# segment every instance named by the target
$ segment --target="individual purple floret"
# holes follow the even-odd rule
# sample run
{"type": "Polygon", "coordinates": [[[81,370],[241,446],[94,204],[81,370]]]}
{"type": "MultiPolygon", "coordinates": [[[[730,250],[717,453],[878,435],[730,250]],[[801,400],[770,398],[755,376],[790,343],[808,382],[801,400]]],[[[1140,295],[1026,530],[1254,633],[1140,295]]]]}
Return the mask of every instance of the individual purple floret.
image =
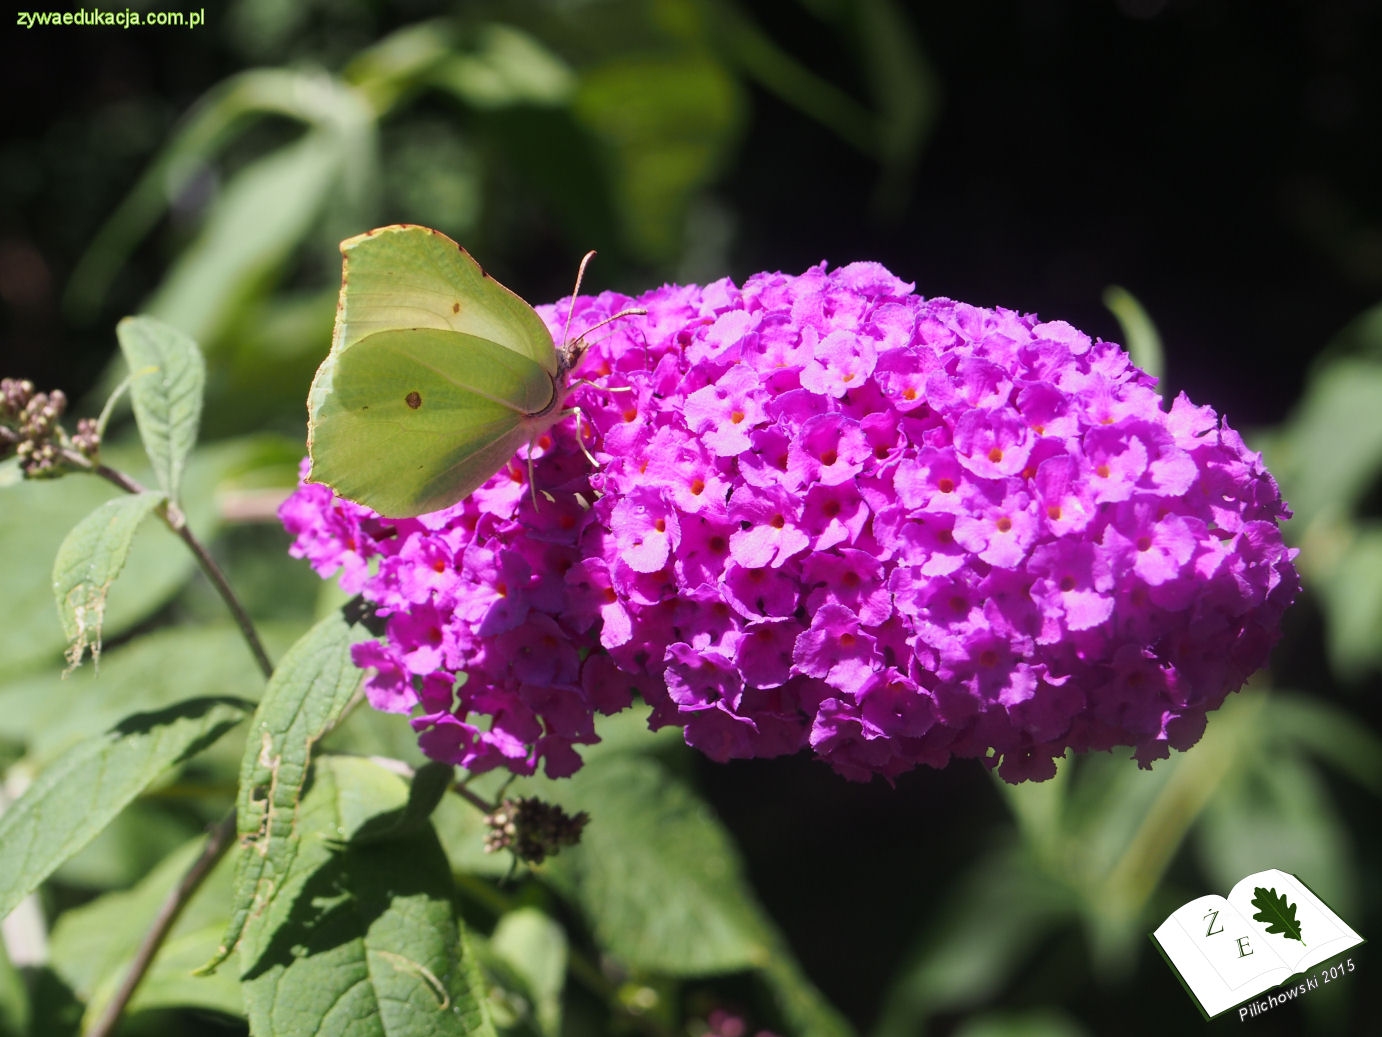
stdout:
{"type": "MultiPolygon", "coordinates": [[[[1299,582],[1277,525],[1290,515],[1269,472],[1215,413],[1178,396],[1167,414],[1147,377],[1116,344],[1092,341],[1067,323],[920,296],[877,263],[657,290],[632,299],[610,293],[576,300],[576,329],[634,305],[648,310],[593,344],[579,372],[597,384],[576,391],[596,469],[579,450],[574,421],[556,425],[533,452],[540,504],[533,506],[522,456],[453,508],[415,519],[387,520],[306,483],[281,508],[295,554],[377,605],[387,633],[353,649],[375,707],[409,715],[427,755],[471,769],[568,776],[581,766],[576,746],[596,741],[592,716],[630,707],[636,693],[651,709],[650,726],[683,725],[686,741],[717,761],[811,750],[851,780],[977,756],[1011,782],[1050,778],[1062,753],[1130,746],[1142,767],[1200,739],[1207,715],[1264,663],[1299,582]]],[[[538,311],[558,335],[566,312],[553,306],[538,311]]]]}

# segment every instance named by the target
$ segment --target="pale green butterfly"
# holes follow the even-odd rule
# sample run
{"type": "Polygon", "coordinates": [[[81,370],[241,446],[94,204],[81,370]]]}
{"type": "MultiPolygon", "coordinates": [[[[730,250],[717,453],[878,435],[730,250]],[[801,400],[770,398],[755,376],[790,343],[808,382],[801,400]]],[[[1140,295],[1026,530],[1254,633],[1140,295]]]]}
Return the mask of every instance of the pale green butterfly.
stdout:
{"type": "MultiPolygon", "coordinates": [[[[339,495],[389,517],[410,517],[448,507],[470,494],[504,466],[524,443],[530,444],[556,422],[575,412],[562,409],[568,393],[579,384],[565,381],[586,351],[585,335],[556,347],[546,325],[530,305],[486,274],[470,254],[437,230],[394,224],[343,241],[343,276],[331,349],[315,375],[308,398],[310,481],[327,484],[339,495]]],[[[593,251],[582,260],[572,300],[572,312],[581,277],[593,251]]],[[[630,309],[594,325],[644,311],[630,309]]]]}

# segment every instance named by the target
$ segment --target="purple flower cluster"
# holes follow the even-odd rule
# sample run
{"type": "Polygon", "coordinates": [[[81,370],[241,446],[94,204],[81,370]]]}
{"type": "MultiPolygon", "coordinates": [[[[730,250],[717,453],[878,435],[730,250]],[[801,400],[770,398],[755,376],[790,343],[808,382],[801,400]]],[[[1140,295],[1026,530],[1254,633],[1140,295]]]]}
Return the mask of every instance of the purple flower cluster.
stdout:
{"type": "MultiPolygon", "coordinates": [[[[651,708],[651,726],[683,725],[687,742],[716,760],[811,750],[852,780],[977,756],[1011,782],[1049,777],[1062,753],[1131,745],[1141,766],[1197,742],[1209,712],[1264,662],[1299,583],[1277,523],[1290,515],[1269,472],[1213,411],[1178,397],[1166,413],[1146,377],[1117,345],[1092,341],[1069,324],[917,295],[879,264],[860,263],[702,286],[667,286],[634,299],[611,294],[577,300],[577,329],[634,304],[647,310],[592,346],[580,372],[597,382],[574,393],[597,469],[580,452],[574,421],[558,424],[533,452],[541,503],[533,507],[522,456],[453,508],[415,519],[387,520],[307,483],[281,508],[295,554],[377,604],[387,635],[354,648],[376,708],[410,714],[426,754],[470,768],[569,775],[581,765],[575,746],[594,741],[593,715],[627,708],[637,692],[651,708]]],[[[559,334],[564,312],[543,306],[541,316],[559,334]]]]}

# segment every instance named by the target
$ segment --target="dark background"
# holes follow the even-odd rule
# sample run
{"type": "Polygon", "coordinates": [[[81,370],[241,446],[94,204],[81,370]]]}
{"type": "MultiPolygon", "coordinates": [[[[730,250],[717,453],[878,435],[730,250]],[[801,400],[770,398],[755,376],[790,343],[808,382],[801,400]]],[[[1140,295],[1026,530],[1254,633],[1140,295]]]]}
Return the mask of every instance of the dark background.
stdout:
{"type": "MultiPolygon", "coordinates": [[[[725,273],[738,279],[763,268],[797,272],[814,262],[878,259],[928,293],[1040,313],[1116,339],[1119,330],[1099,299],[1108,284],[1124,285],[1149,309],[1168,346],[1170,380],[1246,426],[1272,422],[1290,405],[1309,359],[1335,331],[1382,294],[1382,59],[1382,6],[1357,0],[1283,4],[1137,0],[1033,3],[903,4],[916,42],[934,67],[936,119],[911,174],[880,200],[880,167],[778,97],[751,83],[747,132],[713,188],[734,219],[725,273]]],[[[102,330],[65,327],[57,298],[80,251],[183,112],[214,83],[245,66],[244,45],[211,12],[206,29],[6,29],[1,67],[7,124],[0,161],[0,266],[7,367],[80,392],[92,379],[112,344],[102,330]]],[[[849,91],[867,75],[832,28],[793,5],[758,4],[748,9],[784,48],[849,91]]],[[[364,5],[337,23],[319,17],[282,51],[342,52],[425,9],[401,3],[384,9],[364,5]]],[[[536,299],[561,293],[578,243],[550,259],[531,242],[505,242],[536,299]]],[[[159,274],[159,252],[148,248],[149,269],[129,271],[109,313],[132,309],[159,274]]]]}

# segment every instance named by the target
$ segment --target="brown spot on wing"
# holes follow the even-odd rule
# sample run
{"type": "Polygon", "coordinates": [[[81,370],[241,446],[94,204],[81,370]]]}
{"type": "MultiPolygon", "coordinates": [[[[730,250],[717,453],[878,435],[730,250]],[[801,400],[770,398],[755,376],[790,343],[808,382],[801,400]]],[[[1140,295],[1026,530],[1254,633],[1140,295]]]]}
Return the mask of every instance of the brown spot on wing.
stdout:
{"type": "Polygon", "coordinates": [[[460,301],[453,302],[453,314],[456,314],[460,312],[461,306],[460,301]]]}
{"type": "Polygon", "coordinates": [[[405,398],[405,402],[409,408],[415,410],[420,408],[422,404],[421,394],[416,391],[410,391],[405,398]]]}

